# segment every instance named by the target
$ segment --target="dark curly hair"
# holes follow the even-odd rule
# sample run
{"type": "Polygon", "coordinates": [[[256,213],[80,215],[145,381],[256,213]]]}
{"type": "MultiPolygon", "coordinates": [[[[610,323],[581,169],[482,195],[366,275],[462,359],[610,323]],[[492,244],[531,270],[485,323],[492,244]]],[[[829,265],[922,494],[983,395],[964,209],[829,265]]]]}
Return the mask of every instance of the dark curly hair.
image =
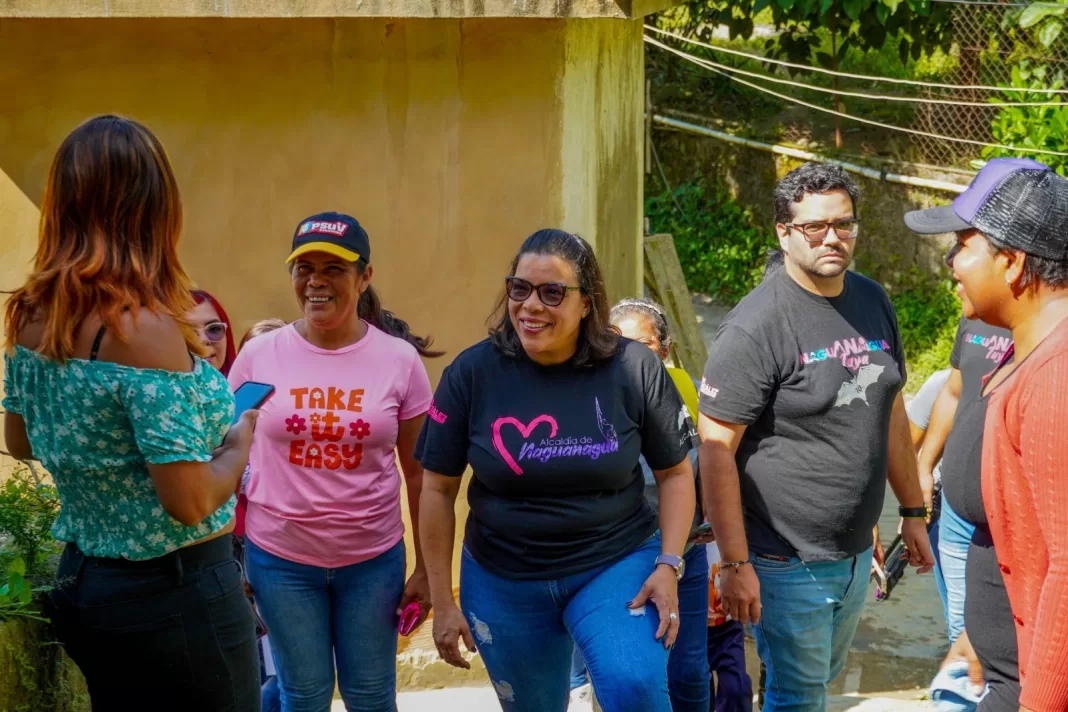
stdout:
{"type": "Polygon", "coordinates": [[[834,190],[844,190],[850,197],[855,215],[860,193],[859,187],[844,169],[832,164],[809,162],[790,172],[779,182],[774,193],[776,223],[789,223],[792,218],[790,205],[801,201],[806,194],[824,193],[834,190]]]}
{"type": "MultiPolygon", "coordinates": [[[[617,351],[620,337],[610,324],[608,300],[603,275],[592,248],[581,236],[558,229],[542,229],[532,234],[524,241],[511,264],[508,276],[514,276],[520,259],[525,255],[551,255],[563,259],[574,267],[581,292],[590,302],[590,313],[581,321],[577,349],[570,363],[576,366],[592,365],[612,358],[617,351]]],[[[490,340],[499,351],[510,358],[518,358],[524,349],[508,313],[508,290],[504,290],[488,322],[490,340]]]]}

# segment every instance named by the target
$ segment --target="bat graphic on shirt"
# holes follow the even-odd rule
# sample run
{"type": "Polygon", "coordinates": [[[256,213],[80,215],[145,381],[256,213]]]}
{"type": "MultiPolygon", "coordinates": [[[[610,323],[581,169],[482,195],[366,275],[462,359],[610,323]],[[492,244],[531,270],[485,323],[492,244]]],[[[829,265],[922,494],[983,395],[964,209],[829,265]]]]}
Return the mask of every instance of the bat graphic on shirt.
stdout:
{"type": "Polygon", "coordinates": [[[859,399],[863,401],[865,405],[869,405],[867,397],[867,388],[877,382],[885,367],[877,364],[868,364],[860,367],[851,380],[845,382],[840,386],[837,396],[835,407],[850,405],[854,400],[859,399]]]}

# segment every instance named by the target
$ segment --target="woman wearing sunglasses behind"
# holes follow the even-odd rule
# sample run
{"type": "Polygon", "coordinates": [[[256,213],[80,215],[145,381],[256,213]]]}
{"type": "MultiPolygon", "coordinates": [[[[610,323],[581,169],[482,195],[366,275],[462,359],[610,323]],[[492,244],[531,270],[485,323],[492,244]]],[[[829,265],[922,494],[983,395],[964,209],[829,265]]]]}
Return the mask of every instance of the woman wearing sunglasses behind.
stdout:
{"type": "Polygon", "coordinates": [[[503,708],[509,712],[563,712],[568,705],[572,648],[577,646],[587,664],[599,702],[606,712],[670,712],[667,659],[679,627],[677,583],[684,570],[682,556],[695,508],[694,478],[688,455],[697,434],[677,390],[656,354],[641,343],[620,338],[610,325],[604,281],[592,249],[581,237],[559,230],[542,230],[528,237],[515,257],[488,339],[466,350],[445,370],[415,452],[425,468],[420,531],[435,611],[433,636],[440,655],[451,665],[468,668],[458,642],[479,650],[503,708]],[[468,494],[471,510],[462,554],[459,610],[453,600],[451,569],[455,523],[454,503],[467,466],[474,470],[468,494]],[[642,454],[653,470],[659,488],[660,522],[643,496],[642,454]]]}
{"type": "Polygon", "coordinates": [[[199,289],[192,292],[196,306],[185,315],[187,319],[195,330],[205,351],[204,359],[225,375],[229,375],[229,370],[236,357],[236,352],[231,325],[227,314],[217,299],[207,292],[199,289]]]}
{"type": "Polygon", "coordinates": [[[197,356],[201,343],[183,317],[193,306],[189,281],[176,255],[182,220],[181,200],[169,161],[157,139],[140,123],[104,115],[81,124],[60,146],[49,173],[42,204],[39,245],[33,272],[8,302],[5,364],[4,433],[7,446],[18,459],[38,459],[54,477],[62,507],[53,530],[56,538],[67,543],[58,568],[51,618],[60,639],[85,676],[94,710],[259,711],[259,681],[253,614],[244,596],[230,538],[236,489],[248,456],[256,413],[250,413],[229,429],[235,405],[224,376],[197,356]]]}

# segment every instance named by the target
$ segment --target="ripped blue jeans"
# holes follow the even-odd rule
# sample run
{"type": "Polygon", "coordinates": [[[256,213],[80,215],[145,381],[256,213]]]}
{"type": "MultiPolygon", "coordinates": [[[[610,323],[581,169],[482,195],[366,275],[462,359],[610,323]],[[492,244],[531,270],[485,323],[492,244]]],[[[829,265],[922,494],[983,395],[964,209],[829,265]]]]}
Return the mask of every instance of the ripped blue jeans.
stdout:
{"type": "Polygon", "coordinates": [[[652,572],[662,544],[658,533],[632,552],[604,566],[556,580],[519,580],[500,577],[483,568],[464,547],[461,564],[460,603],[504,712],[566,712],[569,701],[569,684],[573,645],[578,647],[587,663],[597,697],[604,712],[671,712],[667,676],[669,651],[654,636],[660,621],[655,606],[650,604],[636,615],[626,607],[652,572]]]}

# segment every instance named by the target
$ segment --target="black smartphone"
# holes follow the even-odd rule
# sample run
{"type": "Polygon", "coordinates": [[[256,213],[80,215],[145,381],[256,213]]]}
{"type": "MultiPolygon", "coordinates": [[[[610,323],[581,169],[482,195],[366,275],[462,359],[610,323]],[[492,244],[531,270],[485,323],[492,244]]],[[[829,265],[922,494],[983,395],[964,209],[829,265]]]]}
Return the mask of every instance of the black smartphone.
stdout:
{"type": "Polygon", "coordinates": [[[273,385],[249,381],[240,385],[234,393],[235,401],[235,413],[233,421],[235,425],[244,411],[257,409],[270,398],[275,389],[273,385]]]}

